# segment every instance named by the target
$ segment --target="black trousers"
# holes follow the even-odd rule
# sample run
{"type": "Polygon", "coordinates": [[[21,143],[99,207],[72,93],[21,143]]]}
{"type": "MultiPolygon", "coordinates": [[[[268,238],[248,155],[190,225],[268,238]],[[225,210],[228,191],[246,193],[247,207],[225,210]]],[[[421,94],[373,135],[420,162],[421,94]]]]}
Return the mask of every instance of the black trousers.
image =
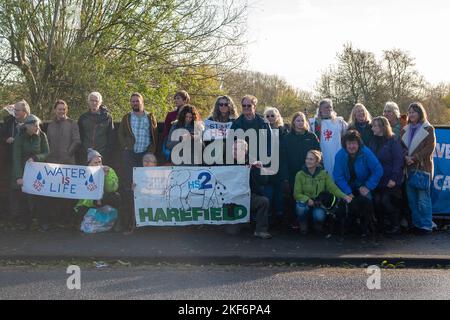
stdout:
{"type": "Polygon", "coordinates": [[[340,205],[336,211],[336,215],[338,227],[338,230],[342,236],[347,232],[350,231],[357,233],[364,234],[375,233],[374,218],[374,209],[372,199],[369,197],[363,196],[358,194],[353,200],[350,204],[344,204],[340,205]]]}
{"type": "Polygon", "coordinates": [[[50,212],[52,212],[52,208],[48,206],[49,197],[32,195],[24,193],[20,190],[12,190],[10,197],[10,204],[13,215],[17,216],[17,220],[28,227],[32,225],[33,216],[36,217],[39,224],[48,224],[50,221],[50,212]]]}
{"type": "Polygon", "coordinates": [[[392,227],[399,227],[400,225],[401,209],[398,204],[401,203],[402,194],[400,186],[395,188],[386,188],[378,189],[374,191],[374,200],[375,212],[377,219],[379,228],[384,228],[383,222],[385,218],[388,218],[392,227]]]}

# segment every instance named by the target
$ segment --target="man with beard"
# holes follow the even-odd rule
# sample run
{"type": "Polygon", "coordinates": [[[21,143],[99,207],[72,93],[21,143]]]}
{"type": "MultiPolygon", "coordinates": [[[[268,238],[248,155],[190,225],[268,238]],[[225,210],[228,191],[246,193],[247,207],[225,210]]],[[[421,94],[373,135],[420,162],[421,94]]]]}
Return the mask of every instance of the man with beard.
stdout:
{"type": "Polygon", "coordinates": [[[119,129],[118,135],[120,145],[123,151],[122,173],[121,182],[122,184],[121,189],[125,207],[128,212],[121,215],[123,217],[122,226],[127,229],[131,229],[132,217],[133,212],[132,208],[133,196],[133,192],[131,188],[132,184],[133,167],[141,167],[143,156],[149,152],[156,155],[156,150],[158,138],[157,133],[157,122],[155,116],[150,112],[144,111],[144,103],[143,96],[139,93],[132,93],[130,100],[132,111],[123,117],[119,129]]]}

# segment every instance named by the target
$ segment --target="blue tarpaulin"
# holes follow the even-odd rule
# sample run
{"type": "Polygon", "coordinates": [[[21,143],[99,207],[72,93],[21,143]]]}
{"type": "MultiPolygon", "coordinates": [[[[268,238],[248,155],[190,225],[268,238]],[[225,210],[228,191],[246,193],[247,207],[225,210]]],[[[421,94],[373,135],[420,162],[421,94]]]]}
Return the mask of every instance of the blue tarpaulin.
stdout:
{"type": "Polygon", "coordinates": [[[432,185],[431,193],[433,209],[434,214],[450,216],[450,128],[436,128],[436,141],[437,143],[434,155],[434,177],[432,185]]]}

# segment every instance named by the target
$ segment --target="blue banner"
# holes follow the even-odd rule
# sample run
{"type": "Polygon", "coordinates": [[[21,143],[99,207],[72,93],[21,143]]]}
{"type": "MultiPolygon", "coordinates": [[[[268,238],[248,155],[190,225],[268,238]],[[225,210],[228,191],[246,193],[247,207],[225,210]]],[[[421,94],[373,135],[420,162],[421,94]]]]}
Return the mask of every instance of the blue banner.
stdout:
{"type": "Polygon", "coordinates": [[[434,155],[434,177],[431,191],[431,195],[434,214],[445,215],[450,215],[450,128],[438,128],[435,130],[436,134],[436,149],[434,155]]]}

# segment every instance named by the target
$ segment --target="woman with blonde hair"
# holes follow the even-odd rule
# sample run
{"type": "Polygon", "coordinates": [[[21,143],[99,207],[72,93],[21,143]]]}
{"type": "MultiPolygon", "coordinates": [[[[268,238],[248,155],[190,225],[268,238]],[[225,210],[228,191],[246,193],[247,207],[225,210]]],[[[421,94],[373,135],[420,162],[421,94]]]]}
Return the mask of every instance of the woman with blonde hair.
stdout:
{"type": "Polygon", "coordinates": [[[388,120],[392,129],[392,130],[396,137],[400,137],[400,132],[403,127],[407,124],[406,121],[406,115],[402,115],[398,106],[395,102],[390,101],[386,103],[384,107],[383,114],[388,120]]]}
{"type": "Polygon", "coordinates": [[[375,212],[378,218],[379,223],[379,227],[383,228],[384,215],[386,215],[390,223],[390,228],[384,231],[388,234],[400,234],[400,224],[401,210],[399,205],[402,198],[402,192],[401,188],[403,180],[404,157],[405,153],[400,141],[393,133],[389,122],[386,117],[381,116],[372,119],[372,129],[374,136],[370,143],[369,147],[380,162],[383,168],[383,174],[374,192],[374,196],[375,212]]]}
{"type": "Polygon", "coordinates": [[[289,131],[289,126],[286,124],[284,124],[284,121],[279,111],[276,107],[267,107],[264,111],[264,117],[266,118],[270,125],[272,129],[279,129],[280,131],[280,136],[284,135],[285,134],[289,131]]]}
{"type": "Polygon", "coordinates": [[[343,199],[349,203],[353,200],[351,197],[345,194],[338,188],[329,174],[321,167],[322,157],[322,153],[317,150],[311,150],[306,153],[305,165],[302,170],[297,173],[295,177],[294,196],[296,203],[296,213],[300,228],[301,235],[308,233],[309,218],[313,218],[313,224],[315,231],[320,233],[323,229],[323,224],[326,217],[326,210],[322,207],[323,203],[318,203],[319,195],[322,199],[325,192],[328,199],[333,198],[332,203],[336,202],[336,198],[343,199]]]}
{"type": "MultiPolygon", "coordinates": [[[[313,133],[309,131],[309,124],[304,113],[300,112],[296,112],[293,116],[291,122],[291,129],[289,133],[284,136],[281,142],[280,163],[281,176],[284,184],[284,189],[289,196],[291,204],[290,208],[293,209],[294,205],[293,203],[292,192],[294,186],[296,174],[304,168],[307,153],[311,150],[321,150],[317,136],[313,133]]],[[[297,219],[293,219],[293,227],[297,229],[297,219]]]]}
{"type": "Polygon", "coordinates": [[[360,134],[364,144],[368,146],[373,136],[373,132],[371,126],[372,117],[366,107],[360,103],[356,103],[351,112],[348,124],[348,130],[357,130],[360,134]]]}
{"type": "MultiPolygon", "coordinates": [[[[283,218],[283,193],[281,192],[283,179],[281,172],[280,171],[275,175],[269,176],[268,181],[264,188],[265,190],[265,195],[270,201],[272,207],[275,212],[276,223],[280,223],[283,218]]],[[[269,124],[274,134],[277,130],[280,142],[289,131],[288,125],[285,125],[282,117],[278,109],[274,107],[266,107],[264,111],[264,117],[269,124]]],[[[280,146],[278,150],[272,150],[272,152],[276,152],[280,153],[280,146]]]]}

